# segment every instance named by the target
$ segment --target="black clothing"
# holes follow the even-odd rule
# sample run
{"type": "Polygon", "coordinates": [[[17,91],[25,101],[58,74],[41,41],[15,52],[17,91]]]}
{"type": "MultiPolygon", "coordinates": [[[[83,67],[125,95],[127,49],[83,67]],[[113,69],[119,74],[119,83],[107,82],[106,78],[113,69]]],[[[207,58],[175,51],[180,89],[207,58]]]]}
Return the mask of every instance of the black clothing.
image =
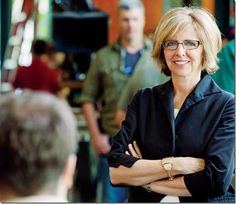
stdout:
{"type": "MultiPolygon", "coordinates": [[[[138,159],[125,154],[129,143],[136,140],[141,150],[144,159],[156,160],[171,156],[177,157],[181,156],[183,157],[187,156],[201,158],[205,159],[205,170],[184,176],[185,185],[193,197],[179,197],[181,202],[207,202],[208,198],[220,196],[226,193],[230,185],[234,166],[234,136],[235,132],[234,115],[234,95],[224,91],[218,87],[208,74],[203,74],[201,80],[192,92],[186,99],[179,112],[174,120],[173,85],[171,80],[162,85],[151,88],[142,89],[136,94],[128,108],[127,115],[121,129],[113,140],[113,145],[108,157],[108,162],[111,167],[117,167],[120,165],[131,167],[138,159]]],[[[130,194],[129,201],[138,202],[158,202],[165,196],[157,193],[149,193],[140,187],[136,187],[130,186],[130,194]]]]}

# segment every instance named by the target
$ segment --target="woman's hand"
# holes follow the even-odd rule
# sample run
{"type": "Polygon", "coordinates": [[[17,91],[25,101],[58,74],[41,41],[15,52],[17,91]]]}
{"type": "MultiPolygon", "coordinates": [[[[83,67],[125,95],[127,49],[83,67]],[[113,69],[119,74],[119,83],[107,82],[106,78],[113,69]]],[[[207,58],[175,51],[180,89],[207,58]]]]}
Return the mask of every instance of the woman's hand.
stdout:
{"type": "Polygon", "coordinates": [[[194,173],[201,171],[205,168],[205,161],[203,159],[191,157],[175,157],[174,160],[173,169],[180,173],[178,174],[184,174],[182,175],[194,173]]]}
{"type": "MultiPolygon", "coordinates": [[[[177,157],[173,158],[173,171],[175,171],[175,175],[182,174],[182,175],[194,173],[198,172],[203,170],[205,166],[205,162],[203,159],[191,157],[177,157]]],[[[136,141],[133,141],[133,143],[128,145],[129,151],[124,152],[128,155],[130,155],[137,158],[142,159],[142,155],[139,147],[138,146],[136,141]]]]}
{"type": "Polygon", "coordinates": [[[137,158],[142,159],[142,155],[140,150],[138,146],[136,141],[133,141],[133,143],[128,145],[129,151],[128,153],[128,151],[124,152],[128,155],[130,155],[137,158]]]}
{"type": "MultiPolygon", "coordinates": [[[[124,152],[128,155],[130,155],[131,152],[131,156],[141,159],[142,159],[142,155],[140,150],[138,146],[136,141],[133,141],[133,143],[128,145],[128,146],[130,153],[128,151],[124,152]]],[[[142,186],[141,187],[147,190],[148,186],[150,186],[150,183],[147,184],[142,186]]]]}

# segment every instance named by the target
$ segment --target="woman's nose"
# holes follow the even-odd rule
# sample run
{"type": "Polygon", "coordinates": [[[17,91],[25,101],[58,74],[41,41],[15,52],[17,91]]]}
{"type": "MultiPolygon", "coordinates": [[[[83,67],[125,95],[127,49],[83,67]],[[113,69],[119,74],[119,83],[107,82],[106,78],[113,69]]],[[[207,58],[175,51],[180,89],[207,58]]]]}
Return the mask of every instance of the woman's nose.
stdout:
{"type": "Polygon", "coordinates": [[[178,47],[176,49],[176,54],[180,56],[181,56],[185,55],[186,51],[184,47],[183,48],[183,44],[178,44],[178,47]]]}

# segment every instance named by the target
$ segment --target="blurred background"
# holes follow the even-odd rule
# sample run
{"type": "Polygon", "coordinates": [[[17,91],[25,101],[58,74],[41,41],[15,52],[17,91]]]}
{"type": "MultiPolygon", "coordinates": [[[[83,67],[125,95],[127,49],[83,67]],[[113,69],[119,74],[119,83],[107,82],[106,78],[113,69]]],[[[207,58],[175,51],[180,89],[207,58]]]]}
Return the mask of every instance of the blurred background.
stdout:
{"type": "MultiPolygon", "coordinates": [[[[62,86],[66,86],[71,90],[68,99],[73,106],[77,106],[77,102],[82,84],[81,82],[85,79],[89,64],[91,53],[104,46],[108,43],[114,42],[117,38],[118,34],[116,8],[119,0],[6,0],[1,0],[0,10],[1,8],[1,73],[1,92],[7,91],[12,88],[10,83],[14,78],[17,66],[26,66],[30,64],[32,59],[31,54],[31,47],[34,39],[42,39],[47,41],[53,43],[55,54],[54,60],[57,66],[62,72],[62,86]]],[[[146,11],[146,21],[145,32],[147,36],[152,37],[152,33],[162,14],[170,8],[189,4],[203,7],[209,10],[216,18],[225,42],[234,37],[234,23],[233,0],[143,0],[146,11]]]]}
{"type": "MultiPolygon", "coordinates": [[[[86,74],[89,68],[91,54],[100,48],[115,41],[118,35],[116,8],[119,0],[0,0],[0,19],[1,23],[0,34],[1,35],[0,42],[0,95],[13,90],[12,82],[14,79],[19,66],[29,66],[32,62],[32,55],[31,50],[34,39],[41,39],[47,41],[51,46],[51,60],[54,66],[61,72],[60,87],[62,91],[61,95],[66,98],[72,107],[77,118],[81,136],[78,144],[80,147],[80,157],[78,165],[79,172],[76,175],[74,187],[71,193],[70,201],[95,202],[95,190],[96,186],[95,171],[96,157],[89,143],[89,137],[84,119],[81,113],[78,101],[86,74]]],[[[206,8],[215,16],[218,25],[221,31],[224,44],[234,38],[234,0],[143,0],[146,18],[145,34],[151,39],[154,29],[160,18],[168,9],[189,4],[206,8]]]]}

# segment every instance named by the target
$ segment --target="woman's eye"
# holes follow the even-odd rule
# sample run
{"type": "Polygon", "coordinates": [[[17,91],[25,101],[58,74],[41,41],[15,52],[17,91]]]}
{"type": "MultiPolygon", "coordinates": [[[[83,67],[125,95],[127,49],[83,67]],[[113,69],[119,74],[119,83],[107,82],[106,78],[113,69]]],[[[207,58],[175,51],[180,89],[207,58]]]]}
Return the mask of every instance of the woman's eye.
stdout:
{"type": "Polygon", "coordinates": [[[193,41],[184,41],[184,44],[188,46],[196,46],[196,43],[193,41]]]}
{"type": "Polygon", "coordinates": [[[167,41],[167,46],[175,46],[176,44],[176,42],[174,41],[169,41],[168,43],[167,41]]]}

